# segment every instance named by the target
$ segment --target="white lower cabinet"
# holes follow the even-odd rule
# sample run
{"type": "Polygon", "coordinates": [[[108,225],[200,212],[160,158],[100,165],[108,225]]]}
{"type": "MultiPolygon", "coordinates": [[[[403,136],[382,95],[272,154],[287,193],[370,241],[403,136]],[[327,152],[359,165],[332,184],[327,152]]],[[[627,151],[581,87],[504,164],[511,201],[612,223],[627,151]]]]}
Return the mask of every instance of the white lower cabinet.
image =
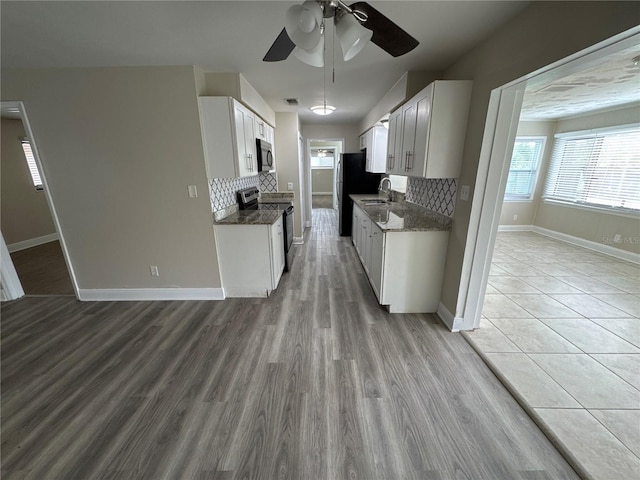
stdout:
{"type": "Polygon", "coordinates": [[[354,204],[353,223],[353,242],[375,294],[380,304],[386,305],[391,313],[432,313],[437,312],[441,296],[441,288],[444,271],[449,232],[437,230],[419,231],[384,231],[373,222],[361,208],[354,204]]]}
{"type": "Polygon", "coordinates": [[[284,244],[283,221],[280,217],[273,225],[214,225],[222,285],[226,297],[267,297],[277,286],[283,273],[285,261],[284,254],[284,244]]]}

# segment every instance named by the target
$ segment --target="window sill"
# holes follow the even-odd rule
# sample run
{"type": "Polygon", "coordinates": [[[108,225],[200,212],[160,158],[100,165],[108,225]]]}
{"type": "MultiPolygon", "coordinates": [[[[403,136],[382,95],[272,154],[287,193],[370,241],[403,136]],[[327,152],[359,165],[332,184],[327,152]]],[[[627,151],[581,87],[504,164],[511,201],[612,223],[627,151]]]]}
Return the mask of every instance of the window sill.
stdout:
{"type": "Polygon", "coordinates": [[[520,199],[514,198],[504,198],[503,202],[506,203],[531,203],[533,202],[533,198],[524,198],[520,199]]]}
{"type": "Polygon", "coordinates": [[[571,208],[589,211],[596,213],[601,213],[637,219],[640,219],[640,212],[633,210],[619,209],[579,204],[548,199],[543,199],[543,203],[551,205],[571,208]]]}

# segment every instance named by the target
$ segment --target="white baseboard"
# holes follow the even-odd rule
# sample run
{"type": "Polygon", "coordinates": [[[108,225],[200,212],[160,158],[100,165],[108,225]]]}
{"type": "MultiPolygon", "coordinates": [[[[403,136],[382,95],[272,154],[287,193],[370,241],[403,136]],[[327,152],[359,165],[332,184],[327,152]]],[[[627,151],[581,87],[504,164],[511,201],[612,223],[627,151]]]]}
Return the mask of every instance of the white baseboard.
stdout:
{"type": "Polygon", "coordinates": [[[531,225],[499,225],[498,230],[500,232],[513,232],[532,231],[533,226],[531,225]]]}
{"type": "Polygon", "coordinates": [[[293,244],[299,245],[304,244],[304,238],[302,237],[293,237],[293,244]]]}
{"type": "Polygon", "coordinates": [[[312,195],[319,195],[326,196],[333,195],[333,192],[312,192],[312,195]]]}
{"type": "Polygon", "coordinates": [[[634,263],[640,264],[640,254],[638,254],[600,243],[584,239],[560,232],[554,231],[533,225],[499,225],[498,232],[510,232],[529,231],[585,248],[610,256],[634,263]]]}
{"type": "Polygon", "coordinates": [[[533,225],[532,227],[532,231],[545,236],[569,243],[617,258],[637,264],[640,264],[640,254],[638,254],[620,249],[607,245],[558,232],[533,225]]]}
{"type": "Polygon", "coordinates": [[[446,308],[441,301],[438,306],[437,314],[446,327],[453,332],[459,332],[462,324],[463,324],[463,319],[454,317],[454,315],[446,308]]]}
{"type": "Polygon", "coordinates": [[[52,234],[46,235],[22,241],[7,245],[8,250],[11,253],[29,248],[47,243],[60,239],[57,233],[52,234]]]}
{"type": "Polygon", "coordinates": [[[225,291],[221,288],[132,288],[130,289],[80,289],[78,292],[79,299],[83,301],[152,301],[175,300],[221,300],[225,299],[225,291]]]}

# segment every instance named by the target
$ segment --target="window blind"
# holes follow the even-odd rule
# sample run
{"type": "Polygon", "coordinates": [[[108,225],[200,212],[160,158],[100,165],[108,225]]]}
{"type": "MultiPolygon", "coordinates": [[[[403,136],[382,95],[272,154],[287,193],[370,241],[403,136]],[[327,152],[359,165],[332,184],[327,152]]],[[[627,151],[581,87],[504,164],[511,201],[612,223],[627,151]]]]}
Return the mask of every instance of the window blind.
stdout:
{"type": "Polygon", "coordinates": [[[34,186],[41,191],[43,189],[42,185],[42,181],[35,160],[31,146],[27,139],[22,139],[21,143],[34,186]]]}
{"type": "Polygon", "coordinates": [[[640,210],[640,126],[628,128],[575,135],[557,135],[542,198],[590,206],[594,206],[628,210],[640,210]]]}
{"type": "Polygon", "coordinates": [[[538,167],[542,153],[544,149],[545,137],[517,137],[515,141],[507,183],[505,194],[505,200],[528,200],[532,197],[537,175],[538,167]]]}

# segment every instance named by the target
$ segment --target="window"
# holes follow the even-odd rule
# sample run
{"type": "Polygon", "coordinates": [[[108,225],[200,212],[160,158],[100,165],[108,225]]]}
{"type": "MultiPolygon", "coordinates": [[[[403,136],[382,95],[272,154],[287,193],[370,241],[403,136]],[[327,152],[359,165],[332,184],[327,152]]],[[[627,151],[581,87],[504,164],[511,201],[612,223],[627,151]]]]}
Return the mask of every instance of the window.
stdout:
{"type": "Polygon", "coordinates": [[[515,141],[511,162],[505,195],[505,201],[517,201],[530,200],[533,196],[539,167],[545,144],[546,137],[517,137],[515,141]]]}
{"type": "Polygon", "coordinates": [[[22,139],[21,143],[34,186],[35,186],[36,190],[43,190],[42,180],[41,179],[35,160],[30,143],[27,139],[22,139]]]}
{"type": "Polygon", "coordinates": [[[330,169],[334,167],[334,153],[335,153],[333,149],[312,149],[311,154],[311,160],[310,164],[312,169],[320,169],[325,168],[330,169]]]}
{"type": "Polygon", "coordinates": [[[640,126],[636,125],[629,127],[619,127],[615,129],[605,129],[588,132],[557,135],[546,181],[543,198],[586,206],[622,210],[640,210],[640,126]]]}

